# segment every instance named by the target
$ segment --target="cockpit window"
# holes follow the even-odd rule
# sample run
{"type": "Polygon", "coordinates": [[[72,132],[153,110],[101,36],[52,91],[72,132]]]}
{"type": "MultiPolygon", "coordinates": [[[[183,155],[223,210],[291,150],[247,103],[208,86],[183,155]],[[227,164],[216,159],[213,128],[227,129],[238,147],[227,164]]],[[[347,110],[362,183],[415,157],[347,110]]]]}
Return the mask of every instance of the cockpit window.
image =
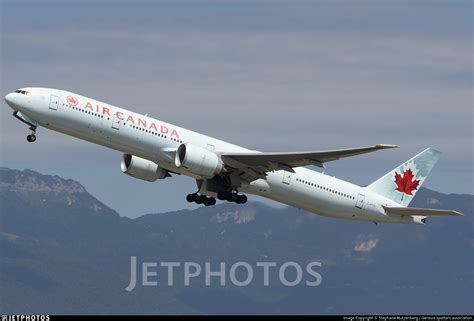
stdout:
{"type": "Polygon", "coordinates": [[[26,95],[28,94],[28,92],[23,90],[16,90],[15,93],[18,93],[26,95]]]}

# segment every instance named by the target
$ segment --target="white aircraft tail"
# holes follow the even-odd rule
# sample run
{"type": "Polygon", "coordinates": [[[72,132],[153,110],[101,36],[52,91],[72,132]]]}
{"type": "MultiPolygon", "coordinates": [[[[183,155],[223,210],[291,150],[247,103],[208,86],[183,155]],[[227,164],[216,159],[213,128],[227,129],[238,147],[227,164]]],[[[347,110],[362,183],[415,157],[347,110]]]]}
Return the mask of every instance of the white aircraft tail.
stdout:
{"type": "Polygon", "coordinates": [[[394,201],[403,206],[408,206],[417,192],[440,157],[441,152],[432,148],[428,148],[399,166],[371,184],[366,188],[394,201]]]}

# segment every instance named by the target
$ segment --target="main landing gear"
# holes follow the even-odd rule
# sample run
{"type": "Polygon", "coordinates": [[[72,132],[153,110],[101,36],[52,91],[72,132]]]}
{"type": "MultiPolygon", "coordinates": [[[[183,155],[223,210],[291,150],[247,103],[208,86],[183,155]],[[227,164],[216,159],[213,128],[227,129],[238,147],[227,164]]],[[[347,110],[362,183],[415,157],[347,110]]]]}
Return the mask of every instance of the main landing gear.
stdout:
{"type": "Polygon", "coordinates": [[[229,202],[234,202],[238,204],[245,204],[247,201],[247,196],[243,194],[232,193],[228,192],[219,192],[217,195],[218,199],[221,200],[225,200],[229,202]]]}
{"type": "Polygon", "coordinates": [[[216,204],[216,199],[212,197],[208,197],[204,195],[200,195],[196,193],[192,193],[194,194],[189,194],[186,196],[186,200],[191,203],[194,202],[198,204],[203,204],[206,206],[211,206],[216,204]]]}
{"type": "MultiPolygon", "coordinates": [[[[212,197],[209,197],[205,195],[201,195],[196,193],[186,195],[186,200],[191,203],[203,204],[206,206],[212,206],[216,204],[216,199],[212,197]]],[[[220,200],[225,200],[229,202],[234,202],[238,204],[245,204],[247,201],[247,196],[243,194],[232,193],[228,192],[219,192],[216,197],[220,200]]]]}

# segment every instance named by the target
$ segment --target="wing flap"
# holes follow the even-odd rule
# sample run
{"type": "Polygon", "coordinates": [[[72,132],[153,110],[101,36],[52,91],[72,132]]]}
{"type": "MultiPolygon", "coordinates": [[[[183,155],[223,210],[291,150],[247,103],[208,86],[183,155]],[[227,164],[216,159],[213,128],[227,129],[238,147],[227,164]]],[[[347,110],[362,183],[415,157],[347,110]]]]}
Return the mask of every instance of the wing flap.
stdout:
{"type": "Polygon", "coordinates": [[[389,207],[383,206],[387,214],[403,215],[412,216],[463,216],[463,214],[459,212],[451,210],[430,209],[422,208],[395,207],[389,207]]]}

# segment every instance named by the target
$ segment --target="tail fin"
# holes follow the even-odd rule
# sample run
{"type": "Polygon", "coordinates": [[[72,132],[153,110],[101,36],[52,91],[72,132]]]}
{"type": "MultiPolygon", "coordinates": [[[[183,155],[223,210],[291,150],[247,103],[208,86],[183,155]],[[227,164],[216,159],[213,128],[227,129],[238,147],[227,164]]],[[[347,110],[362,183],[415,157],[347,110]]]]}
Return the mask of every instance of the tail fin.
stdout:
{"type": "Polygon", "coordinates": [[[367,189],[371,190],[404,206],[408,206],[411,201],[438,160],[440,156],[441,152],[432,148],[428,148],[385,175],[368,186],[367,189]]]}

